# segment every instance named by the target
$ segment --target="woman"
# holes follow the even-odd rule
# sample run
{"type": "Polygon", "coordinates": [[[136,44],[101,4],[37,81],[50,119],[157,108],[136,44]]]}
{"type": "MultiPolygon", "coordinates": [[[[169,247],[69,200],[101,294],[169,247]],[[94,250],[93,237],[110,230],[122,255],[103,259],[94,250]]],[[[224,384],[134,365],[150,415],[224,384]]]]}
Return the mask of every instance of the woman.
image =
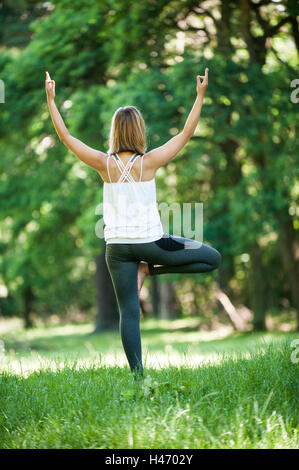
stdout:
{"type": "Polygon", "coordinates": [[[142,377],[143,370],[140,331],[140,314],[139,293],[146,276],[167,273],[199,273],[211,271],[219,267],[222,257],[216,249],[191,239],[164,234],[156,203],[155,174],[158,168],[166,164],[175,157],[191,138],[196,128],[200,115],[205,92],[208,85],[208,67],[204,76],[197,75],[197,97],[182,131],[162,146],[145,153],[146,146],[144,121],[139,111],[133,106],[120,107],[114,114],[111,125],[108,155],[84,144],[69,133],[55,104],[55,83],[46,71],[46,89],[49,111],[59,138],[81,161],[98,171],[104,182],[103,204],[104,208],[104,236],[106,243],[106,261],[114,287],[120,315],[120,329],[123,346],[131,369],[135,377],[142,377]]]}

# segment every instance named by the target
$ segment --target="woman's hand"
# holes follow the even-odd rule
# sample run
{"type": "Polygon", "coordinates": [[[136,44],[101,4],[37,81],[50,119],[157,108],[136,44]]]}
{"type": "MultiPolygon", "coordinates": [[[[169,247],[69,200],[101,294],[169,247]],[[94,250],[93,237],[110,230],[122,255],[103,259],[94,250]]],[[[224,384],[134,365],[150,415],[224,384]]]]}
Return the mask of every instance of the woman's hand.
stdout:
{"type": "Polygon", "coordinates": [[[205,76],[197,75],[197,95],[204,94],[208,85],[208,68],[205,68],[205,76]],[[200,80],[202,77],[203,81],[201,82],[200,80]]]}
{"type": "Polygon", "coordinates": [[[48,72],[46,72],[46,77],[45,84],[47,96],[48,101],[53,100],[54,100],[55,96],[55,82],[53,79],[52,81],[48,72]]]}

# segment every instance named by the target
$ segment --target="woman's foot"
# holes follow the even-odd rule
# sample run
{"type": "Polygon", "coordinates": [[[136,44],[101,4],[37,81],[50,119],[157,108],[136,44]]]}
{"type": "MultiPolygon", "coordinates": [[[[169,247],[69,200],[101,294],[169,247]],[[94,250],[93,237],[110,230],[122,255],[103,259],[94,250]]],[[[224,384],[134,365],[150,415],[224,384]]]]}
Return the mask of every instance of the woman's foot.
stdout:
{"type": "Polygon", "coordinates": [[[140,262],[138,266],[137,283],[138,291],[138,295],[140,295],[140,292],[145,279],[148,274],[149,276],[149,271],[148,264],[143,262],[140,262]]]}

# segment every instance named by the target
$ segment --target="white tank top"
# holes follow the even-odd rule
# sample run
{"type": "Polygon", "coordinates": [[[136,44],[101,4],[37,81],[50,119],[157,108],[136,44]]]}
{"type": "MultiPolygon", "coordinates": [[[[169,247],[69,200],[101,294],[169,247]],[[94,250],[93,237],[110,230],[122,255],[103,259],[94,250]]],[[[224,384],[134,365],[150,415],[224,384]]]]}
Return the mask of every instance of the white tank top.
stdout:
{"type": "Polygon", "coordinates": [[[156,198],[156,189],[155,178],[147,181],[141,181],[142,177],[142,171],[143,155],[133,154],[125,166],[117,154],[107,156],[107,171],[110,183],[104,181],[103,194],[103,206],[104,236],[106,243],[143,243],[157,240],[163,236],[163,228],[157,207],[156,198]],[[112,182],[109,170],[109,159],[112,157],[115,161],[121,173],[118,182],[112,182]],[[139,156],[141,158],[140,173],[139,181],[135,181],[130,172],[133,165],[139,156]]]}

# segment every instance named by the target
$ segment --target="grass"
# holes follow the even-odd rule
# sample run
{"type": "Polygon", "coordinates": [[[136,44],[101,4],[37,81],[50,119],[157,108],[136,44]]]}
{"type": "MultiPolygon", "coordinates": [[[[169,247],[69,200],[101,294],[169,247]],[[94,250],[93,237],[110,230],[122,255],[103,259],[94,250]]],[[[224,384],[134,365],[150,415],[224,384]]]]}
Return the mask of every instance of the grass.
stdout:
{"type": "Polygon", "coordinates": [[[93,324],[41,327],[25,332],[15,320],[0,323],[0,331],[5,350],[2,354],[0,384],[0,448],[99,448],[112,449],[147,448],[151,449],[220,448],[298,448],[298,364],[291,362],[291,341],[299,336],[294,333],[237,334],[227,336],[228,331],[208,332],[197,331],[192,319],[174,321],[147,320],[142,322],[143,349],[145,358],[145,376],[143,381],[135,383],[126,363],[118,332],[93,335],[93,324]]]}

